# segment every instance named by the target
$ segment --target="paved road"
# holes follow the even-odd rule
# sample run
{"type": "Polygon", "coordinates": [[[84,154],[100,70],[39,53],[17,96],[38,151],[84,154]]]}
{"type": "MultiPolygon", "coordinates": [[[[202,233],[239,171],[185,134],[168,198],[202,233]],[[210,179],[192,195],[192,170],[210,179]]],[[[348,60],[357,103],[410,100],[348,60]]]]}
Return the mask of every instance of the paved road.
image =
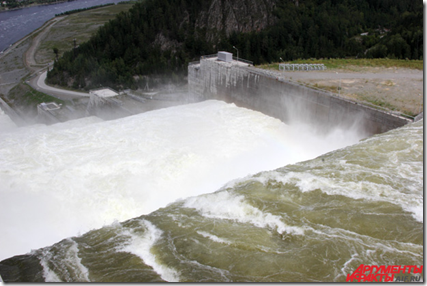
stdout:
{"type": "Polygon", "coordinates": [[[41,72],[30,80],[30,85],[37,90],[61,99],[66,100],[70,100],[75,98],[88,97],[89,97],[89,93],[78,92],[62,89],[57,88],[50,86],[45,83],[47,72],[48,71],[44,71],[42,72],[41,72]]]}

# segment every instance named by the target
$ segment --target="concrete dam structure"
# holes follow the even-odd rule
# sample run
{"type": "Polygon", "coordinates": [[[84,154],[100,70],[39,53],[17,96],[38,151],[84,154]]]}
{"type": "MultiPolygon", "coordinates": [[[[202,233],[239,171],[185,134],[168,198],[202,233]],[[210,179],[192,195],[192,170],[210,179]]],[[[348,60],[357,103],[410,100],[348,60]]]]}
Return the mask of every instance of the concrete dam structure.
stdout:
{"type": "Polygon", "coordinates": [[[321,132],[328,132],[338,128],[346,129],[357,128],[368,135],[378,134],[405,125],[414,120],[366,106],[334,95],[330,93],[313,89],[285,80],[266,70],[258,69],[247,63],[238,60],[224,61],[215,56],[201,58],[200,62],[190,63],[188,67],[188,80],[190,92],[200,95],[207,99],[217,99],[243,107],[258,111],[270,116],[277,118],[288,124],[299,122],[309,124],[321,132]]]}

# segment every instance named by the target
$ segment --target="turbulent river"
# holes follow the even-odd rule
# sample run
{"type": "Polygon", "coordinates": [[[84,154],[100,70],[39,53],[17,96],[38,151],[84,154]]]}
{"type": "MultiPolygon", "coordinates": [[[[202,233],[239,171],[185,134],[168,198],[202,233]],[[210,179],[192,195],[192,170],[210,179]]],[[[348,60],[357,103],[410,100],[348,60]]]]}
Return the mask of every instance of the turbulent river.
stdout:
{"type": "Polygon", "coordinates": [[[326,136],[318,134],[306,126],[290,126],[263,114],[218,101],[204,102],[162,109],[112,121],[102,121],[94,117],[49,126],[39,125],[15,129],[5,115],[0,116],[0,191],[1,197],[0,222],[2,226],[0,274],[5,281],[39,281],[148,282],[171,281],[196,282],[285,282],[342,281],[362,264],[375,265],[423,265],[423,121],[365,139],[351,130],[338,130],[326,136]]]}

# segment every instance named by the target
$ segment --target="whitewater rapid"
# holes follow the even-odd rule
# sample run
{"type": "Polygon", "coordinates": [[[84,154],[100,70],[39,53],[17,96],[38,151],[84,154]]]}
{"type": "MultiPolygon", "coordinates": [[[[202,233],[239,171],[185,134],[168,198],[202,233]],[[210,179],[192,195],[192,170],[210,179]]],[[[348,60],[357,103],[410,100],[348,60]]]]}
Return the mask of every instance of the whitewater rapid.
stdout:
{"type": "Polygon", "coordinates": [[[12,121],[8,115],[7,116],[1,108],[0,111],[0,134],[3,134],[7,132],[15,130],[17,128],[16,124],[12,121]]]}
{"type": "Polygon", "coordinates": [[[0,129],[0,192],[2,204],[0,211],[0,223],[2,227],[0,260],[52,244],[62,239],[84,233],[90,230],[152,212],[180,199],[214,192],[230,181],[263,171],[275,169],[290,164],[314,158],[324,153],[356,143],[363,137],[350,130],[339,130],[326,136],[315,135],[307,126],[289,126],[276,119],[257,112],[219,101],[207,101],[199,103],[161,109],[112,121],[103,121],[95,116],[50,126],[40,125],[17,128],[2,113],[0,120],[6,122],[0,129]]]}

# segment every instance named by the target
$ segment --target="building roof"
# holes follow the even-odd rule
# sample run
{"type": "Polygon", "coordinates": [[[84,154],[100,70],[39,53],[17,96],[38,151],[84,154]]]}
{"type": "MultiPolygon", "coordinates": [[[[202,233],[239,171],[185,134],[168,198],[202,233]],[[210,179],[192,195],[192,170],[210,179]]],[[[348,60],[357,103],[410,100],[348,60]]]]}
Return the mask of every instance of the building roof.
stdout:
{"type": "Polygon", "coordinates": [[[117,96],[118,94],[117,92],[109,88],[100,88],[102,89],[92,90],[88,93],[93,94],[99,97],[104,98],[117,96]]]}
{"type": "Polygon", "coordinates": [[[40,104],[39,103],[38,107],[46,111],[48,111],[60,109],[60,105],[58,105],[58,104],[54,102],[50,102],[46,103],[44,102],[40,104]]]}

